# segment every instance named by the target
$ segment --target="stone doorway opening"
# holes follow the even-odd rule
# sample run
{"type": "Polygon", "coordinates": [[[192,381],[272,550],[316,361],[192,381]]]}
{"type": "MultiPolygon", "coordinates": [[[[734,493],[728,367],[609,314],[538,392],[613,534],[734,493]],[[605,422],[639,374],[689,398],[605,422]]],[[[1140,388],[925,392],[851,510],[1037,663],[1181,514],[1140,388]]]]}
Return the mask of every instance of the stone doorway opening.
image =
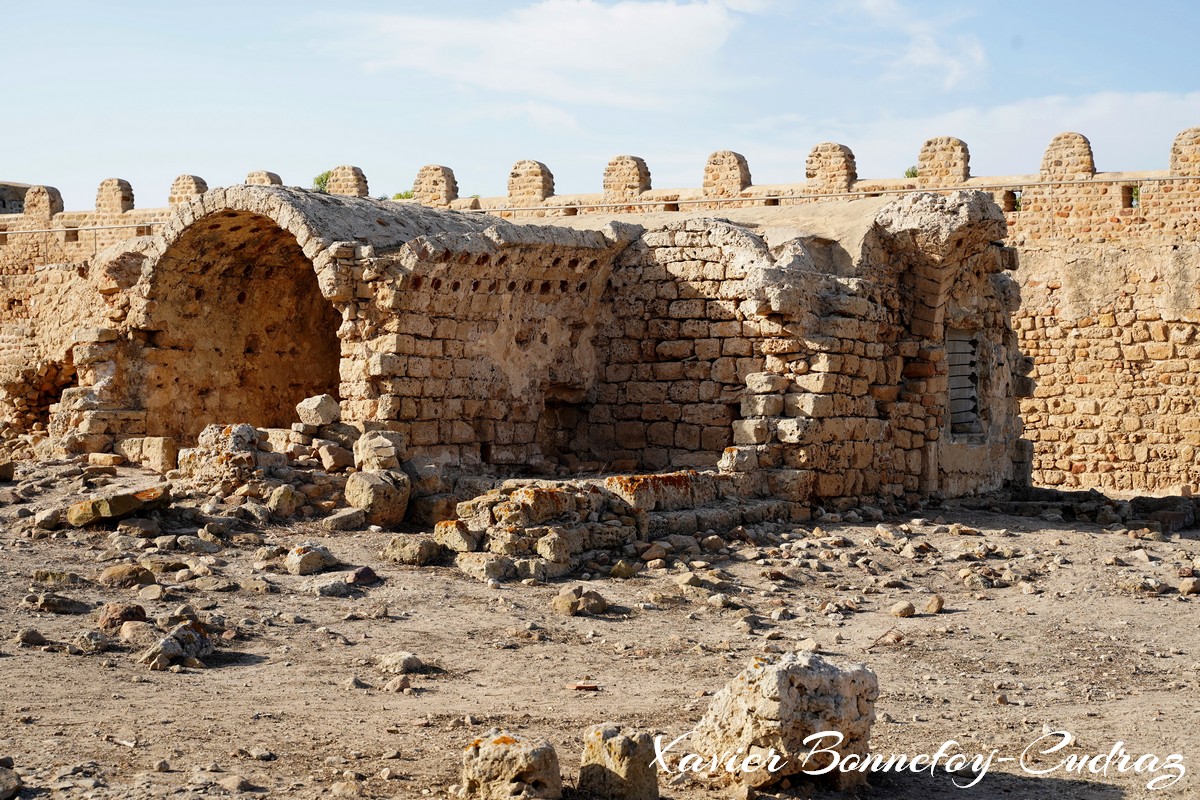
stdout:
{"type": "Polygon", "coordinates": [[[169,245],[155,266],[149,298],[148,321],[139,387],[148,435],[170,437],[189,445],[207,424],[247,423],[260,427],[286,427],[294,421],[294,405],[305,397],[325,393],[337,395],[340,353],[337,331],[342,318],[320,291],[314,269],[294,237],[267,217],[247,212],[227,210],[199,219],[169,245]]]}

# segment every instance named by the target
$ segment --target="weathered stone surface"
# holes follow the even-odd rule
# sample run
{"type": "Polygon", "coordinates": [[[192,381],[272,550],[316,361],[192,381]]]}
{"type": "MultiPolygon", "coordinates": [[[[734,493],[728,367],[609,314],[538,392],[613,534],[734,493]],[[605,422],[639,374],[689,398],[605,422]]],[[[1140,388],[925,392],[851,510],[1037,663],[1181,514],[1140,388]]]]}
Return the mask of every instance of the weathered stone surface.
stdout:
{"type": "Polygon", "coordinates": [[[510,800],[515,797],[528,798],[561,798],[563,788],[557,755],[552,745],[544,741],[528,741],[498,730],[494,730],[472,742],[464,752],[461,784],[464,798],[471,800],[510,800]]]}
{"type": "Polygon", "coordinates": [[[99,584],[116,588],[127,588],[133,586],[142,586],[157,583],[154,574],[149,570],[136,564],[117,564],[109,567],[102,571],[98,579],[99,584]]]}
{"type": "Polygon", "coordinates": [[[323,468],[326,472],[339,472],[354,465],[354,457],[351,451],[336,445],[324,445],[318,448],[317,453],[323,468]]]}
{"type": "Polygon", "coordinates": [[[471,530],[466,523],[460,520],[446,520],[435,523],[434,536],[436,542],[449,550],[460,553],[473,552],[479,549],[481,536],[480,534],[471,530]]]}
{"type": "Polygon", "coordinates": [[[435,560],[441,555],[442,547],[434,540],[428,537],[410,534],[393,536],[382,553],[383,557],[395,563],[413,566],[422,566],[435,560]]]}
{"type": "Polygon", "coordinates": [[[4,767],[0,767],[0,800],[9,800],[16,797],[24,785],[20,777],[14,770],[4,767]]]}
{"type": "Polygon", "coordinates": [[[160,485],[133,492],[127,492],[80,501],[70,506],[66,513],[67,522],[75,527],[83,527],[101,522],[120,519],[130,516],[139,511],[165,508],[170,502],[170,486],[160,485]]]}
{"type": "Polygon", "coordinates": [[[309,542],[297,546],[288,551],[284,563],[285,568],[291,575],[310,575],[329,568],[338,564],[338,560],[326,547],[309,542]]]}
{"type": "MultiPolygon", "coordinates": [[[[802,741],[813,733],[838,731],[844,738],[839,744],[831,740],[822,744],[842,755],[866,755],[879,691],[877,677],[863,665],[841,668],[812,653],[788,653],[774,660],[758,657],[714,697],[688,743],[696,753],[740,752],[760,758],[761,769],[722,776],[724,780],[735,780],[753,787],[767,786],[806,770],[804,756],[813,749],[802,741]],[[767,768],[772,754],[785,766],[772,774],[767,768]]],[[[832,782],[840,791],[864,784],[865,776],[858,772],[837,772],[832,782]]],[[[825,765],[812,763],[806,769],[817,769],[825,765]]]]}
{"type": "Polygon", "coordinates": [[[337,400],[330,395],[324,394],[306,398],[296,405],[296,412],[299,420],[306,425],[320,426],[327,425],[340,421],[340,407],[337,400]]]}
{"type": "Polygon", "coordinates": [[[278,519],[287,519],[295,515],[308,499],[293,486],[285,484],[277,487],[273,490],[267,500],[266,505],[269,511],[278,519]]]}
{"type": "Polygon", "coordinates": [[[138,661],[157,671],[165,670],[175,663],[180,663],[186,666],[204,666],[202,660],[213,652],[213,644],[203,626],[195,620],[189,620],[178,624],[163,638],[140,655],[138,661]]]}
{"type": "Polygon", "coordinates": [[[348,530],[360,530],[366,526],[366,512],[362,509],[351,508],[347,509],[341,509],[331,514],[322,521],[322,525],[329,530],[341,531],[348,530]]]}
{"type": "Polygon", "coordinates": [[[482,582],[494,580],[502,582],[513,578],[515,574],[514,560],[506,556],[491,553],[479,552],[460,552],[455,557],[455,565],[461,572],[482,582]]]}
{"type": "Polygon", "coordinates": [[[410,491],[410,480],[405,473],[393,470],[374,472],[360,472],[352,474],[347,478],[345,493],[347,503],[356,508],[363,509],[366,513],[368,523],[387,528],[403,521],[407,509],[410,491]]]}
{"type": "Polygon", "coordinates": [[[420,672],[424,667],[422,660],[412,653],[405,651],[398,651],[379,657],[379,671],[390,674],[410,674],[420,672]]]}
{"type": "Polygon", "coordinates": [[[75,615],[89,613],[93,607],[86,603],[52,592],[44,592],[26,596],[23,601],[27,606],[43,612],[58,614],[75,615]]]}
{"type": "Polygon", "coordinates": [[[397,470],[407,458],[407,438],[401,433],[389,431],[368,431],[354,442],[353,457],[355,466],[363,471],[397,470]]]}
{"type": "Polygon", "coordinates": [[[574,586],[565,588],[551,600],[551,607],[555,612],[569,616],[589,616],[601,614],[608,610],[608,602],[597,592],[590,590],[586,590],[581,586],[574,586]]]}
{"type": "Polygon", "coordinates": [[[110,634],[117,634],[125,623],[130,621],[143,622],[147,620],[146,610],[141,605],[122,603],[107,603],[101,610],[97,626],[100,630],[110,634]]]}
{"type": "Polygon", "coordinates": [[[649,733],[624,728],[611,722],[591,727],[584,734],[578,790],[594,796],[614,800],[658,800],[659,796],[656,756],[653,740],[649,733]]]}

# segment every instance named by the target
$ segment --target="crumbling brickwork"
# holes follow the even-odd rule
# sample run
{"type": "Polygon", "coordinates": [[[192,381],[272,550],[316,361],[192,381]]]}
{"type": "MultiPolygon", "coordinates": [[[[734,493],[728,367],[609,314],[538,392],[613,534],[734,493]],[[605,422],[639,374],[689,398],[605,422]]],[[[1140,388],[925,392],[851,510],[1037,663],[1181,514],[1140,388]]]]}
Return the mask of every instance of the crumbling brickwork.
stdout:
{"type": "MultiPolygon", "coordinates": [[[[1027,379],[1018,373],[1014,391],[1032,395],[1021,403],[1034,482],[1065,487],[1094,487],[1117,492],[1175,492],[1200,488],[1200,470],[1192,465],[1200,408],[1191,393],[1190,344],[1195,335],[1198,282],[1197,241],[1200,236],[1200,127],[1181,132],[1171,145],[1167,171],[1134,173],[1098,171],[1089,141],[1079,133],[1061,133],[1048,145],[1037,174],[972,178],[968,145],[953,137],[933,137],[919,150],[916,178],[859,180],[850,148],[834,143],[817,144],[808,156],[805,182],[753,186],[745,159],[727,150],[712,154],[699,189],[652,189],[647,169],[637,192],[611,193],[608,179],[633,157],[616,158],[605,171],[605,193],[545,198],[540,216],[709,210],[717,214],[741,209],[831,202],[825,195],[889,196],[913,190],[949,191],[974,188],[990,192],[1005,214],[1008,231],[1004,241],[1019,252],[1020,303],[1012,318],[1021,349],[1030,362],[1004,366],[1021,371],[1033,367],[1027,379]]],[[[512,198],[483,198],[480,207],[497,210],[517,205],[512,198]]],[[[666,441],[666,426],[659,425],[660,441],[666,441]]]]}
{"type": "Polygon", "coordinates": [[[971,178],[967,145],[954,137],[931,138],[920,151],[916,178],[860,181],[850,148],[829,142],[812,148],[803,183],[755,186],[745,157],[727,150],[711,156],[698,189],[654,189],[644,160],[620,155],[607,166],[600,195],[557,195],[549,168],[532,160],[514,166],[507,198],[460,198],[452,169],[426,166],[413,187],[418,204],[366,201],[367,179],[355,166],[333,170],[327,195],[281,189],[273,172],[250,173],[244,187],[210,191],[196,175],[176,179],[167,209],[136,209],[130,185],[114,178],[100,185],[94,212],[67,212],[53,188],[29,187],[22,212],[0,220],[0,367],[9,435],[45,429],[79,449],[110,447],[123,436],[155,434],[187,441],[205,424],[233,414],[267,426],[284,425],[286,413],[262,414],[260,397],[335,393],[349,420],[370,420],[403,434],[423,457],[486,469],[721,469],[761,475],[762,490],[834,498],[876,493],[967,492],[1028,474],[1037,483],[1128,491],[1173,491],[1200,483],[1191,464],[1200,417],[1193,395],[1200,129],[1189,129],[1173,143],[1168,170],[1157,173],[1097,173],[1089,142],[1080,134],[1061,134],[1049,145],[1038,175],[971,178]],[[789,207],[837,210],[845,193],[873,198],[847,248],[847,226],[781,235],[761,228],[789,207]],[[902,192],[923,189],[948,197],[963,187],[984,189],[1004,212],[994,218],[972,199],[922,210],[930,219],[907,228],[902,192]],[[573,230],[496,223],[496,217],[427,216],[421,205],[522,217],[555,217],[573,230]],[[678,221],[605,227],[604,214],[681,212],[678,221]],[[205,385],[199,373],[231,375],[229,386],[205,385]],[[1020,395],[1027,449],[1010,407],[1020,395]],[[699,215],[748,214],[730,222],[696,220],[699,215]],[[806,292],[786,287],[803,273],[806,292]]]}
{"type": "MultiPolygon", "coordinates": [[[[23,274],[6,286],[11,298],[28,300],[25,316],[8,328],[21,349],[6,357],[11,432],[48,430],[44,444],[67,451],[127,450],[150,440],[188,449],[209,426],[243,422],[285,434],[300,398],[326,393],[340,397],[340,422],[399,435],[411,463],[491,475],[721,468],[724,486],[741,497],[776,497],[784,511],[810,502],[992,488],[1011,476],[1017,426],[1012,396],[1000,392],[987,445],[1000,466],[970,473],[941,470],[938,453],[947,389],[939,363],[950,284],[966,280],[968,326],[1005,348],[1006,316],[975,313],[1006,301],[987,276],[1011,266],[992,242],[1004,235],[1001,212],[980,193],[840,207],[844,233],[800,234],[820,222],[796,218],[776,232],[700,217],[650,227],[599,221],[594,229],[534,226],[366,198],[362,171],[347,166],[332,172],[329,195],[269,185],[253,174],[245,186],[208,190],[192,175],[176,180],[170,209],[140,213],[154,222],[155,235],[131,236],[82,258],[51,234],[28,234],[23,274]]],[[[113,180],[100,187],[98,220],[135,215],[128,183],[113,180]]],[[[52,189],[30,190],[44,225],[67,217],[52,189]]],[[[553,191],[547,170],[533,161],[513,172],[535,194],[553,191]]],[[[650,180],[639,162],[627,160],[622,192],[628,195],[650,180]]],[[[417,474],[417,494],[443,495],[451,485],[417,474]]],[[[739,184],[748,179],[742,159],[729,154],[721,166],[739,184]]]]}

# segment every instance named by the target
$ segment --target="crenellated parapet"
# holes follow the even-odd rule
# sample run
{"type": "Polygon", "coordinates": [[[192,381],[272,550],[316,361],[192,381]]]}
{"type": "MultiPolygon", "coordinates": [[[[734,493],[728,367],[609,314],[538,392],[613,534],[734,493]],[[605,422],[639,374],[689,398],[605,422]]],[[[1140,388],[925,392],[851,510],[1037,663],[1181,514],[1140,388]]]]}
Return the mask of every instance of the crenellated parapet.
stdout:
{"type": "Polygon", "coordinates": [[[1113,239],[1200,235],[1200,223],[1193,211],[1200,198],[1200,145],[1200,126],[1180,132],[1170,149],[1169,170],[1145,172],[1098,172],[1091,144],[1080,132],[1059,133],[1048,145],[1037,172],[1003,176],[972,176],[968,143],[951,135],[928,138],[919,149],[914,175],[881,179],[859,178],[854,151],[844,143],[826,142],[815,145],[806,157],[804,181],[754,184],[747,157],[728,149],[710,154],[694,188],[653,188],[647,160],[633,155],[615,156],[603,169],[600,193],[556,194],[553,174],[544,162],[521,160],[510,171],[507,195],[465,203],[454,199],[442,186],[456,185],[452,169],[444,166],[423,167],[414,185],[414,198],[426,205],[484,211],[504,217],[550,217],[596,214],[680,212],[794,204],[828,201],[831,197],[897,195],[916,190],[943,192],[964,189],[989,191],[1007,215],[1010,243],[1040,240],[1113,239]]]}

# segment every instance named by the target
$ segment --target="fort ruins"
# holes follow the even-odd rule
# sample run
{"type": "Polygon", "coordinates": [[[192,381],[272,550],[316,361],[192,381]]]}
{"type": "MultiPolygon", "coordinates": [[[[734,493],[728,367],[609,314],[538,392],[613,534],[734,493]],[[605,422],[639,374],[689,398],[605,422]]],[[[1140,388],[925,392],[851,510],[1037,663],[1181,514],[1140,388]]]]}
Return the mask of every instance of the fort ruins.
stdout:
{"type": "MultiPolygon", "coordinates": [[[[638,509],[677,515],[661,523],[682,533],[767,518],[802,519],[806,508],[969,494],[1028,484],[1123,493],[1189,493],[1199,485],[1200,409],[1200,127],[1177,136],[1165,172],[1097,172],[1089,140],[1074,132],[1054,137],[1036,174],[972,177],[966,143],[944,136],[921,147],[916,178],[860,180],[850,148],[828,142],[812,148],[802,183],[755,185],[744,157],[726,150],[709,157],[700,189],[658,190],[643,159],[621,155],[607,165],[600,194],[556,195],[552,172],[538,161],[517,162],[504,198],[461,198],[449,167],[425,166],[416,177],[413,201],[372,200],[361,169],[339,166],[324,193],[283,186],[272,172],[251,172],[244,185],[213,189],[189,174],[174,181],[167,209],[137,209],[127,181],[106,179],[91,211],[67,211],[54,188],[0,183],[0,390],[6,446],[13,454],[116,453],[166,472],[190,470],[208,427],[247,423],[256,429],[247,466],[264,479],[296,462],[317,463],[322,442],[350,452],[365,433],[388,433],[413,491],[409,518],[437,523],[503,479],[592,480],[638,509]],[[308,425],[297,420],[295,404],[317,394],[337,397],[337,412],[308,425]]],[[[332,457],[320,465],[331,473],[354,465],[332,457]]]]}

